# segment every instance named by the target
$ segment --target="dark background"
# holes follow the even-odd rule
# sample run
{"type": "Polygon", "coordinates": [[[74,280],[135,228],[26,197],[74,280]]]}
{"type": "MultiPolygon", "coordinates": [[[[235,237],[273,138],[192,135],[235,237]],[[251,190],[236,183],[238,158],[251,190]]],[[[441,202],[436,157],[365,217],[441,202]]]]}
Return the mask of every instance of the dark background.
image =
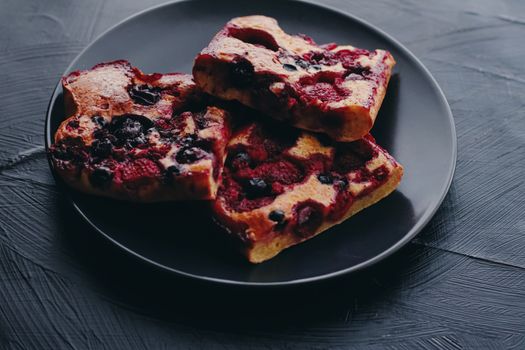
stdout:
{"type": "Polygon", "coordinates": [[[135,261],[100,239],[76,214],[56,187],[48,168],[43,145],[44,116],[49,97],[62,72],[81,49],[106,28],[132,14],[161,1],[0,0],[0,349],[133,349],[182,348],[228,349],[240,347],[254,349],[390,348],[395,349],[478,349],[525,348],[525,2],[484,0],[472,1],[322,1],[329,5],[361,17],[397,38],[422,60],[443,88],[454,114],[458,136],[458,164],[453,186],[437,214],[421,234],[397,254],[369,270],[321,284],[285,289],[258,289],[216,287],[172,277],[135,261]]]}

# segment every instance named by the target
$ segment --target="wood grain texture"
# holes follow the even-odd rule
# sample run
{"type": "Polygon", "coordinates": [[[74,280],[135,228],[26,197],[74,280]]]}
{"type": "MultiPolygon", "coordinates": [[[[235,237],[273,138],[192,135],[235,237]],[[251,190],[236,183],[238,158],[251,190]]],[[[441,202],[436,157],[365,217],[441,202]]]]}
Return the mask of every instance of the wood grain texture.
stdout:
{"type": "Polygon", "coordinates": [[[175,278],[134,261],[103,241],[82,222],[59,193],[49,172],[43,146],[44,115],[52,89],[68,63],[96,34],[129,15],[159,2],[154,1],[6,0],[0,2],[0,133],[0,349],[238,349],[351,349],[525,349],[525,93],[525,70],[523,66],[525,27],[525,3],[513,0],[460,2],[449,0],[439,2],[407,0],[354,1],[326,0],[322,2],[366,19],[400,40],[422,60],[443,88],[454,113],[458,135],[458,165],[451,191],[433,220],[413,242],[389,260],[360,274],[319,285],[291,289],[255,290],[213,287],[175,278]]]}

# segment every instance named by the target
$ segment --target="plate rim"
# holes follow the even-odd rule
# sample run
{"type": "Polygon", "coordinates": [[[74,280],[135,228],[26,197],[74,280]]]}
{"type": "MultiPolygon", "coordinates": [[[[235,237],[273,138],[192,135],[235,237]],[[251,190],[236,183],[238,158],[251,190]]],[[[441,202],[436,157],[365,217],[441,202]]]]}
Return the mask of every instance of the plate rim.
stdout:
{"type": "Polygon", "coordinates": [[[402,248],[424,228],[437,212],[449,191],[454,177],[457,163],[457,136],[455,122],[450,106],[443,91],[429,70],[410,50],[389,34],[372,24],[352,14],[329,5],[315,3],[309,0],[284,0],[290,3],[296,3],[328,11],[356,22],[364,27],[394,44],[397,48],[409,57],[422,71],[430,81],[434,89],[445,105],[452,138],[452,159],[447,174],[447,180],[444,186],[440,189],[441,193],[440,197],[432,203],[408,232],[398,241],[387,249],[371,258],[352,266],[329,273],[311,277],[293,279],[284,281],[262,282],[244,281],[206,276],[187,272],[161,264],[127,247],[113,238],[98,227],[78,206],[72,197],[71,191],[55,173],[48,150],[52,143],[51,124],[52,107],[57,97],[57,93],[61,88],[61,80],[73,67],[86,51],[102,38],[127,22],[141,16],[165,7],[173,6],[181,3],[198,2],[194,0],[174,0],[144,9],[127,17],[105,30],[94,38],[75,57],[63,72],[54,89],[47,107],[44,129],[45,148],[50,169],[58,187],[63,189],[66,197],[83,220],[104,238],[133,258],[149,264],[159,270],[171,273],[181,277],[193,280],[227,285],[257,287],[275,287],[292,286],[323,281],[331,279],[356,272],[372,266],[390,256],[402,248]]]}

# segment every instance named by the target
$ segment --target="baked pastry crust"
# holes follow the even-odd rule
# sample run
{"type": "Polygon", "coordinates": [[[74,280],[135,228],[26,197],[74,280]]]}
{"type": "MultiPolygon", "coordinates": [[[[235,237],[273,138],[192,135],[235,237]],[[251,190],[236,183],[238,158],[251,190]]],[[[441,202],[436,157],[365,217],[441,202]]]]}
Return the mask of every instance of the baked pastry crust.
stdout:
{"type": "Polygon", "coordinates": [[[241,242],[242,249],[250,262],[257,263],[270,259],[286,248],[306,240],[347,219],[361,210],[375,203],[389,194],[397,187],[403,174],[403,167],[398,163],[368,135],[362,139],[349,143],[334,143],[310,132],[301,132],[290,128],[280,129],[260,123],[252,123],[235,133],[227,148],[228,154],[222,180],[216,200],[213,204],[214,217],[218,223],[241,242]]]}
{"type": "Polygon", "coordinates": [[[341,46],[335,44],[317,45],[310,37],[286,34],[279,26],[275,19],[263,16],[250,16],[231,19],[215,36],[206,48],[195,59],[193,73],[196,84],[207,93],[228,100],[235,100],[299,128],[324,133],[338,141],[352,141],[364,137],[371,129],[383,100],[395,61],[389,52],[382,50],[370,51],[347,45],[341,46]]]}
{"type": "Polygon", "coordinates": [[[230,135],[229,115],[222,109],[211,105],[197,88],[190,75],[174,73],[166,74],[145,74],[125,60],[98,64],[89,70],[73,72],[62,79],[67,119],[62,122],[55,135],[55,142],[50,148],[50,155],[54,168],[67,184],[85,193],[125,200],[144,202],[190,199],[211,199],[215,198],[225,156],[225,148],[230,135]]]}

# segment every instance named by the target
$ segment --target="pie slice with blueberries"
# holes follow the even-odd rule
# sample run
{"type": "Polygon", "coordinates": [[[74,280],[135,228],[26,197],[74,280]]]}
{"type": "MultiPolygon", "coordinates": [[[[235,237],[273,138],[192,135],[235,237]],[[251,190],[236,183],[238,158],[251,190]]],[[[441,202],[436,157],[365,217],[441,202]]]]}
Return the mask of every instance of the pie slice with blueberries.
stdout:
{"type": "Polygon", "coordinates": [[[207,93],[228,100],[234,100],[301,129],[325,133],[337,141],[353,141],[364,137],[371,129],[383,100],[395,61],[389,52],[382,50],[370,51],[347,45],[342,46],[335,44],[318,45],[309,37],[302,35],[289,35],[282,30],[275,19],[263,16],[250,16],[231,19],[215,36],[209,44],[195,59],[193,73],[196,84],[207,93]]]}
{"type": "Polygon", "coordinates": [[[225,157],[225,148],[230,135],[229,117],[225,111],[208,103],[206,98],[196,87],[191,76],[177,73],[163,74],[145,74],[124,60],[99,64],[88,70],[74,72],[62,79],[67,118],[59,127],[55,135],[55,142],[50,148],[50,157],[55,170],[67,184],[86,193],[126,200],[148,202],[188,199],[215,199],[225,157]]]}
{"type": "Polygon", "coordinates": [[[258,263],[271,258],[286,248],[306,240],[347,219],[361,210],[375,203],[395,190],[401,180],[403,169],[386,151],[376,144],[372,136],[368,135],[361,139],[350,143],[336,143],[312,133],[260,123],[252,123],[236,132],[227,146],[227,157],[221,183],[216,200],[213,204],[214,217],[218,223],[241,242],[242,247],[250,262],[258,263]]]}

